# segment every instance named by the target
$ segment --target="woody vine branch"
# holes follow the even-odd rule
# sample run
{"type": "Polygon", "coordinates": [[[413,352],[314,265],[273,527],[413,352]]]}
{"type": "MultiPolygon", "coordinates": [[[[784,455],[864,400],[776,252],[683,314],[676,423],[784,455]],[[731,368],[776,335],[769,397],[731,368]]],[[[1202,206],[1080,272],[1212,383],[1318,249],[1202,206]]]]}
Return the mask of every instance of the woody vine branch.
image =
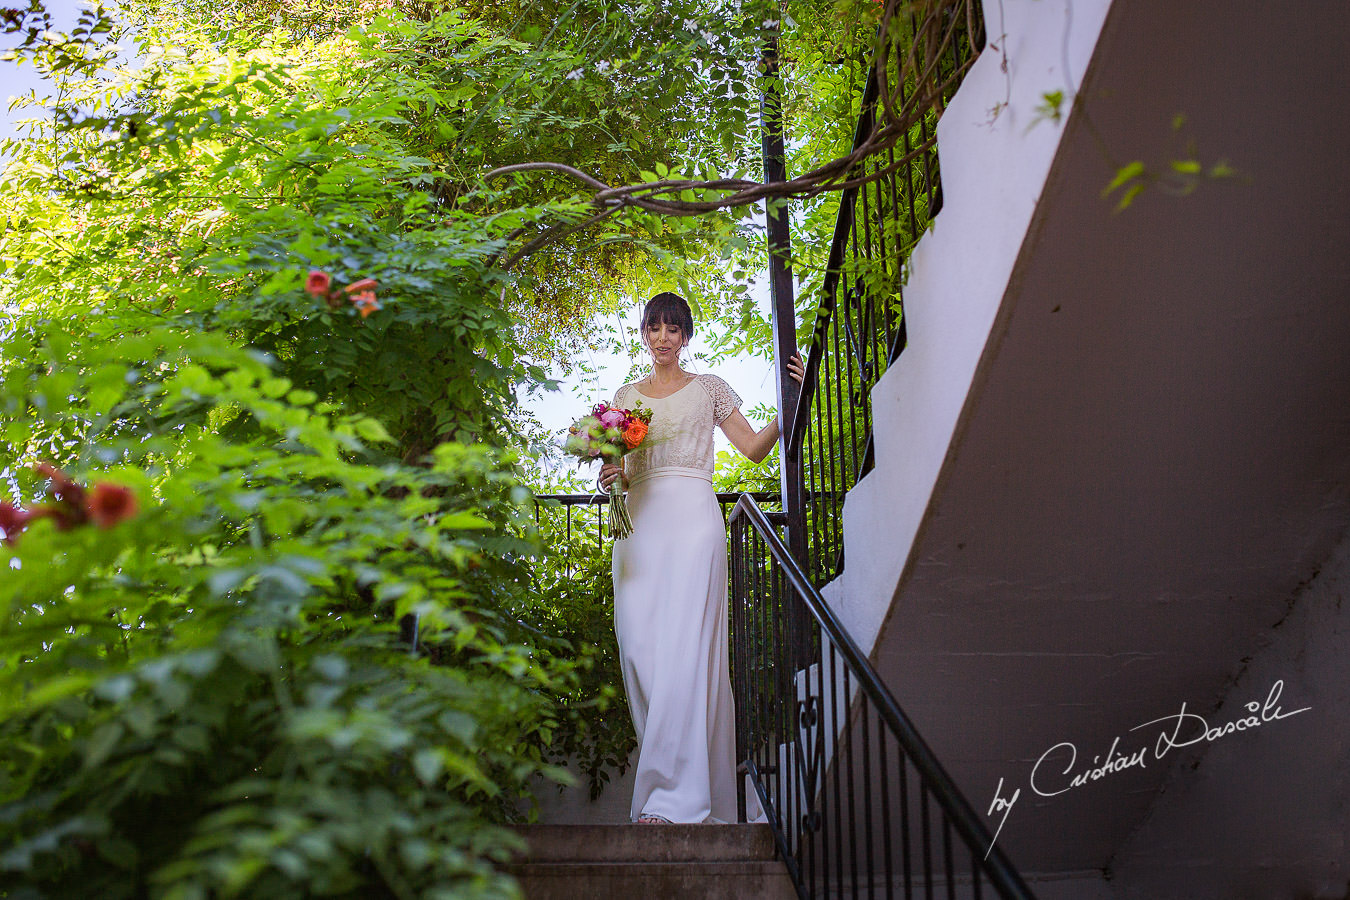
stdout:
{"type": "MultiPolygon", "coordinates": [[[[851,152],[786,181],[768,183],[739,178],[694,179],[672,178],[614,186],[574,167],[555,162],[537,161],[498,167],[484,174],[485,180],[536,172],[549,172],[565,176],[591,192],[592,213],[585,218],[553,224],[542,229],[507,257],[500,267],[508,270],[526,257],[567,236],[595,224],[627,208],[668,216],[694,216],[773,199],[806,199],[830,192],[856,188],[888,177],[931,149],[937,138],[930,136],[897,155],[890,151],[933,109],[940,109],[945,91],[958,82],[979,54],[973,45],[967,59],[943,71],[942,59],[962,33],[973,35],[976,23],[972,0],[887,0],[883,5],[871,65],[879,89],[871,129],[851,152]],[[669,199],[686,191],[702,193],[702,200],[669,199]],[[867,160],[888,153],[884,164],[868,167],[867,160]],[[908,30],[910,39],[904,42],[897,37],[908,30]]],[[[513,240],[527,235],[532,229],[520,228],[511,236],[513,240]]]]}

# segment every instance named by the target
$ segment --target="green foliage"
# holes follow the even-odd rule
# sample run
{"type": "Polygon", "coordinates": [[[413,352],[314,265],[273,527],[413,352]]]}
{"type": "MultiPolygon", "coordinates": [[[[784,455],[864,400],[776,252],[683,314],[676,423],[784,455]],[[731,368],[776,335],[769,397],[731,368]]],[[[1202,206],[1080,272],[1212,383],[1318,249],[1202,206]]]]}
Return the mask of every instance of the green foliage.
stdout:
{"type": "MultiPolygon", "coordinates": [[[[506,836],[483,825],[507,817],[543,760],[556,720],[546,695],[565,683],[571,664],[540,660],[509,636],[518,627],[491,602],[511,557],[527,550],[505,532],[520,499],[489,450],[444,443],[427,469],[404,466],[372,449],[389,441],[378,421],[322,403],[273,373],[264,360],[214,334],[184,335],[162,329],[94,346],[48,343],[50,369],[4,380],[0,404],[13,424],[50,410],[85,423],[70,474],[130,486],[141,502],[138,516],[111,529],[57,530],[50,519],[33,524],[5,554],[9,575],[0,585],[0,787],[4,869],[13,883],[53,889],[77,884],[95,896],[233,896],[506,894],[482,856],[503,852],[506,836]],[[432,653],[418,658],[397,646],[397,619],[418,612],[432,653]],[[230,415],[231,437],[210,424],[230,415]],[[140,360],[140,375],[119,361],[140,360]]],[[[22,493],[32,497],[39,487],[20,471],[22,493]]]]}
{"type": "Polygon", "coordinates": [[[522,600],[531,554],[539,555],[511,458],[515,387],[543,376],[528,366],[489,260],[513,229],[555,211],[496,196],[449,204],[439,192],[447,177],[408,137],[418,106],[457,66],[465,72],[512,59],[515,48],[450,14],[424,23],[378,19],[297,61],[274,47],[240,53],[205,45],[157,57],[126,80],[85,78],[88,70],[57,61],[65,98],[54,132],[8,147],[16,161],[4,173],[3,314],[0,324],[0,465],[12,500],[34,510],[51,490],[28,467],[49,459],[81,482],[125,485],[138,497],[138,514],[110,530],[38,520],[0,552],[0,846],[0,881],[39,896],[508,896],[511,884],[490,865],[512,844],[500,824],[524,813],[537,777],[566,777],[548,762],[586,660],[529,620],[547,618],[522,600]],[[308,270],[325,270],[339,286],[373,277],[384,308],[364,319],[338,290],[336,309],[303,288],[308,270]],[[420,82],[408,63],[447,40],[465,48],[420,82]],[[400,618],[418,615],[423,651],[411,655],[398,639],[400,618]]]}
{"type": "MultiPolygon", "coordinates": [[[[633,749],[614,645],[608,551],[587,528],[544,509],[538,527],[515,460],[529,445],[517,396],[548,381],[540,362],[570,366],[593,321],[629,292],[681,289],[707,319],[726,323],[714,353],[765,352],[769,337],[744,288],[763,239],[735,213],[670,221],[634,208],[559,241],[506,277],[497,263],[533,233],[592,214],[590,200],[553,176],[482,181],[488,169],[534,159],[558,160],[616,184],[665,176],[757,173],[755,61],[765,21],[780,15],[769,3],[477,3],[455,10],[418,3],[132,2],[125,8],[143,42],[141,68],[122,71],[104,37],[114,24],[96,9],[66,38],[44,34],[37,0],[14,26],[11,55],[51,75],[59,98],[53,123],[4,148],[13,160],[0,179],[0,467],[10,502],[35,510],[55,493],[30,467],[49,460],[81,483],[124,485],[137,497],[137,514],[109,529],[39,518],[0,553],[0,881],[11,896],[507,897],[513,885],[491,867],[512,845],[501,824],[529,814],[529,793],[567,762],[598,791],[633,749]],[[341,289],[366,278],[376,281],[380,309],[364,316],[341,289]],[[399,621],[416,613],[422,631],[418,654],[399,642],[399,621]],[[305,287],[311,269],[331,277],[334,303],[305,287]]],[[[788,108],[805,123],[793,160],[836,155],[852,129],[857,39],[875,20],[869,3],[798,5],[784,42],[788,108]]],[[[828,231],[830,201],[814,201],[801,212],[809,234],[828,231]]],[[[777,485],[770,471],[721,474],[743,488],[777,485]]]]}
{"type": "Polygon", "coordinates": [[[602,534],[606,510],[602,505],[563,507],[555,501],[539,501],[540,539],[551,551],[553,565],[533,565],[527,617],[559,644],[558,651],[578,660],[578,670],[572,691],[559,699],[560,728],[554,736],[550,761],[581,771],[592,799],[600,795],[614,773],[623,774],[637,742],[622,688],[622,676],[614,627],[614,603],[609,538],[602,534]]]}

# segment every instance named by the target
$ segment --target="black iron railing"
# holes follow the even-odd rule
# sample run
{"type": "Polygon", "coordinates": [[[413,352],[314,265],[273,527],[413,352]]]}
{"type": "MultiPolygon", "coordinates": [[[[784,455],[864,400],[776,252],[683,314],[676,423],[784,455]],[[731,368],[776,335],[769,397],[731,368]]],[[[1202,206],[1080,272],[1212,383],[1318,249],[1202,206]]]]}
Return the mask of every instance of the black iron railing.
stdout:
{"type": "MultiPolygon", "coordinates": [[[[591,494],[534,494],[536,524],[544,525],[546,517],[554,519],[549,523],[558,539],[563,541],[564,552],[569,554],[574,545],[574,539],[583,538],[595,541],[596,550],[603,552],[604,542],[608,535],[607,518],[602,508],[610,502],[607,493],[600,492],[591,494]]],[[[777,492],[720,492],[716,494],[725,521],[734,504],[743,496],[749,496],[757,503],[772,505],[778,503],[780,496],[777,492]]],[[[570,575],[574,561],[570,555],[563,560],[565,568],[570,575]]],[[[769,515],[778,516],[782,514],[774,512],[769,515]]]]}
{"type": "MultiPolygon", "coordinates": [[[[941,206],[936,139],[936,122],[984,42],[984,25],[973,0],[934,5],[937,12],[922,22],[911,17],[887,44],[888,76],[897,105],[917,104],[923,113],[890,150],[866,158],[852,174],[877,176],[872,182],[843,190],[807,358],[807,375],[786,442],[786,465],[795,467],[806,499],[800,519],[790,520],[805,533],[791,544],[804,550],[803,564],[815,583],[824,584],[843,569],[842,497],[873,465],[870,390],[903,350],[906,340],[902,301],[903,270],[911,250],[941,206]]],[[[859,149],[873,133],[881,94],[875,66],[869,64],[853,146],[859,149]]]]}
{"type": "Polygon", "coordinates": [[[742,786],[741,817],[754,820],[762,809],[801,897],[980,897],[986,885],[1003,898],[1031,898],[1031,893],[993,841],[981,822],[788,550],[767,516],[748,498],[736,504],[730,517],[732,604],[732,674],[737,714],[737,750],[753,791],[742,786]]]}

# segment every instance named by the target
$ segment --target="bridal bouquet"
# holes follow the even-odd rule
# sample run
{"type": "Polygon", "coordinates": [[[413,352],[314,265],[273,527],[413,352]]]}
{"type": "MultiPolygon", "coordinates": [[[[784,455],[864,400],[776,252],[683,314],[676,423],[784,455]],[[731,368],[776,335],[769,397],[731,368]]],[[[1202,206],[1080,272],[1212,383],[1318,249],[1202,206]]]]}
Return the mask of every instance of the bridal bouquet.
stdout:
{"type": "MultiPolygon", "coordinates": [[[[574,422],[564,443],[564,452],[586,462],[597,461],[618,464],[624,455],[639,447],[646,437],[654,411],[642,408],[640,400],[632,410],[614,408],[605,403],[596,404],[590,413],[574,422]]],[[[621,479],[614,479],[609,488],[610,501],[609,520],[611,533],[615,539],[623,539],[632,534],[633,525],[624,500],[621,479]]]]}

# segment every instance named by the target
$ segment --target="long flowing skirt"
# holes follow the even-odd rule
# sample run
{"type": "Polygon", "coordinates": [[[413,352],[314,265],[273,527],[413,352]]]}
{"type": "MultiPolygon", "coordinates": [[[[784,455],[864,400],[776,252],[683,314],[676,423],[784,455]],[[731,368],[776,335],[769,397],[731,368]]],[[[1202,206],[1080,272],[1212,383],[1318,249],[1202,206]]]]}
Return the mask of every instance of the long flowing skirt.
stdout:
{"type": "Polygon", "coordinates": [[[615,542],[612,563],[615,592],[615,623],[625,688],[637,734],[639,750],[631,812],[633,818],[649,813],[680,823],[735,822],[734,711],[730,684],[727,639],[727,567],[725,527],[712,485],[698,470],[667,469],[649,475],[629,488],[628,503],[634,526],[632,537],[615,542]]]}

